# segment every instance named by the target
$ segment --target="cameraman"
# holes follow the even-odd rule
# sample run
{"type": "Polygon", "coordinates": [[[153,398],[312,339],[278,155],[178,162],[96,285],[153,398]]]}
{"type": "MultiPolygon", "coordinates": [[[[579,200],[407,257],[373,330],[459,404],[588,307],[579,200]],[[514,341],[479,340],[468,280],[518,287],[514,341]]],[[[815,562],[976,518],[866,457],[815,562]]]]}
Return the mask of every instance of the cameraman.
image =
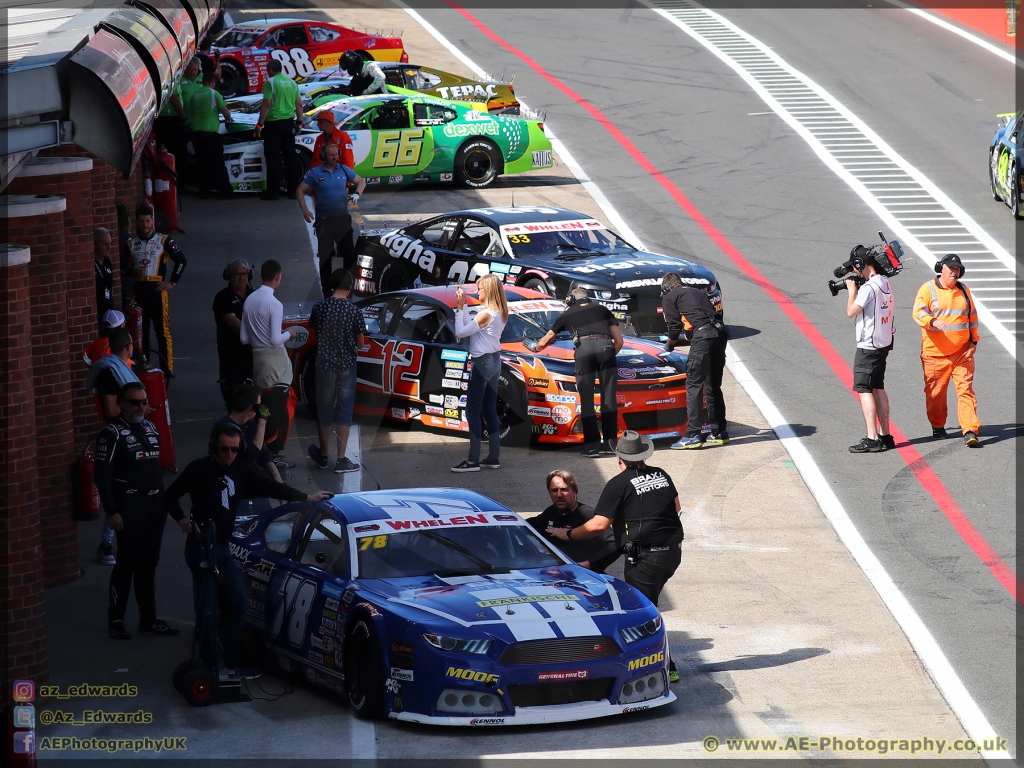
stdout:
{"type": "MultiPolygon", "coordinates": [[[[685,535],[679,518],[680,504],[677,491],[669,475],[661,469],[648,466],[645,462],[654,452],[653,441],[628,429],[618,441],[615,450],[621,472],[607,483],[590,520],[577,528],[551,528],[546,530],[556,538],[568,541],[592,538],[611,527],[620,550],[627,556],[623,579],[643,594],[656,606],[662,589],[681,563],[681,543],[685,535]]],[[[674,663],[670,659],[670,682],[679,680],[674,663]]]]}
{"type": "Polygon", "coordinates": [[[618,432],[617,405],[615,394],[617,379],[616,356],[623,346],[623,340],[616,320],[607,308],[590,300],[584,288],[573,288],[566,299],[567,308],[555,321],[551,328],[537,343],[537,352],[546,348],[560,331],[571,331],[575,350],[575,375],[581,403],[581,419],[584,437],[583,457],[592,458],[613,453],[618,432]],[[594,406],[594,383],[595,373],[600,381],[602,442],[594,406]]]}
{"type": "Polygon", "coordinates": [[[894,302],[889,281],[880,271],[877,262],[869,249],[859,244],[851,252],[847,267],[865,282],[858,288],[858,280],[852,275],[845,280],[848,293],[847,316],[856,319],[857,348],[853,367],[854,375],[853,391],[858,393],[867,428],[867,436],[857,444],[848,448],[851,453],[880,452],[895,448],[895,442],[889,431],[889,402],[884,387],[884,378],[887,357],[893,346],[893,324],[894,302]]]}

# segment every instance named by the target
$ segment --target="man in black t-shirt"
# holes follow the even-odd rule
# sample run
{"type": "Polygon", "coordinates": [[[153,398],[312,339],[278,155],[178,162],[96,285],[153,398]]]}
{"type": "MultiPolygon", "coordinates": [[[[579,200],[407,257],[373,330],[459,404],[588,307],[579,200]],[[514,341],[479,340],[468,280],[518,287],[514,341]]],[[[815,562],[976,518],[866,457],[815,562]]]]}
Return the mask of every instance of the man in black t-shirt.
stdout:
{"type": "Polygon", "coordinates": [[[558,333],[568,330],[572,335],[575,348],[576,379],[581,405],[581,418],[584,440],[583,457],[594,458],[613,453],[618,431],[617,406],[615,394],[617,377],[616,355],[624,344],[617,322],[607,308],[590,300],[583,288],[574,288],[567,299],[567,308],[555,321],[551,328],[537,344],[537,351],[541,351],[549,345],[558,333]],[[602,442],[594,406],[594,385],[595,373],[600,381],[602,442]]]}
{"type": "MultiPolygon", "coordinates": [[[[610,527],[614,532],[617,544],[626,556],[624,580],[657,605],[660,592],[681,563],[681,544],[684,534],[679,518],[680,504],[674,483],[664,470],[643,463],[654,453],[653,441],[628,429],[618,441],[615,452],[621,472],[607,483],[596,506],[593,519],[578,528],[551,530],[555,537],[568,541],[591,538],[599,535],[610,527]]],[[[674,664],[670,662],[670,681],[679,681],[674,664]]]]}
{"type": "Polygon", "coordinates": [[[219,381],[226,408],[231,408],[231,396],[237,386],[253,376],[252,348],[240,341],[241,320],[244,302],[248,296],[254,292],[250,284],[251,267],[246,261],[239,259],[228,264],[223,275],[230,285],[217,294],[212,305],[217,329],[217,346],[219,361],[219,381]]]}
{"type": "Polygon", "coordinates": [[[592,507],[578,502],[577,497],[579,489],[576,479],[569,471],[557,470],[548,473],[546,485],[553,504],[527,522],[545,538],[582,566],[601,574],[621,556],[610,529],[598,537],[582,541],[569,541],[558,539],[550,532],[556,528],[563,529],[581,527],[593,517],[594,511],[592,507]]]}
{"type": "Polygon", "coordinates": [[[110,231],[102,227],[95,227],[94,232],[94,269],[96,284],[96,302],[98,319],[102,329],[102,320],[106,312],[114,309],[113,294],[114,285],[112,264],[109,257],[112,247],[112,237],[110,231]]]}

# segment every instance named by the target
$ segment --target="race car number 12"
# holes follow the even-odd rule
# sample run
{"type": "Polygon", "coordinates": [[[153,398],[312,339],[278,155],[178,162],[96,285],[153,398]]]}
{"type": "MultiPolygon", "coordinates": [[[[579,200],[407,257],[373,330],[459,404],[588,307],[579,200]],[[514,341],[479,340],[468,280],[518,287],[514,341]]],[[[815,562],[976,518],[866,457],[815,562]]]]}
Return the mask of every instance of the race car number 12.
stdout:
{"type": "Polygon", "coordinates": [[[307,51],[301,48],[293,48],[289,50],[275,49],[271,51],[271,57],[280,62],[282,66],[282,74],[293,79],[298,75],[305,77],[312,75],[316,71],[310,59],[307,51]]]}
{"type": "Polygon", "coordinates": [[[400,166],[414,166],[419,163],[424,135],[424,129],[420,129],[403,131],[397,130],[378,131],[377,136],[377,145],[374,156],[373,164],[374,168],[384,168],[400,166]]]}

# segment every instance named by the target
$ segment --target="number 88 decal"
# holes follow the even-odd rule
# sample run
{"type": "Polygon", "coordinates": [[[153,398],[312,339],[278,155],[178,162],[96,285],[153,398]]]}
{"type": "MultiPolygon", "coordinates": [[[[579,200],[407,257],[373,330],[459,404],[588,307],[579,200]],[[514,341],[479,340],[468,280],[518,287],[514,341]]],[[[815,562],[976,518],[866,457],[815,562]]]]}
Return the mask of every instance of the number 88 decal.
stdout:
{"type": "Polygon", "coordinates": [[[271,57],[280,62],[282,66],[282,73],[286,76],[292,78],[299,76],[307,77],[315,73],[315,69],[309,58],[308,52],[301,48],[293,48],[289,50],[275,49],[271,51],[271,57]]]}

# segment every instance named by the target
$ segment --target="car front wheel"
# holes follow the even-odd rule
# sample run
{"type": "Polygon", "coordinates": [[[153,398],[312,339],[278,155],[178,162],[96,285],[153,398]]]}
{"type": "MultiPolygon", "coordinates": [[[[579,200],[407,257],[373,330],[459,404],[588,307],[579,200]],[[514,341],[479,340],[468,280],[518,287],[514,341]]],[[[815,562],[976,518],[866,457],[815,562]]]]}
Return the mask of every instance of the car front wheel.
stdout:
{"type": "Polygon", "coordinates": [[[345,655],[345,676],[349,703],[356,715],[361,718],[372,719],[379,717],[383,713],[384,697],[384,686],[379,645],[370,618],[359,618],[355,622],[348,636],[345,655]]]}

